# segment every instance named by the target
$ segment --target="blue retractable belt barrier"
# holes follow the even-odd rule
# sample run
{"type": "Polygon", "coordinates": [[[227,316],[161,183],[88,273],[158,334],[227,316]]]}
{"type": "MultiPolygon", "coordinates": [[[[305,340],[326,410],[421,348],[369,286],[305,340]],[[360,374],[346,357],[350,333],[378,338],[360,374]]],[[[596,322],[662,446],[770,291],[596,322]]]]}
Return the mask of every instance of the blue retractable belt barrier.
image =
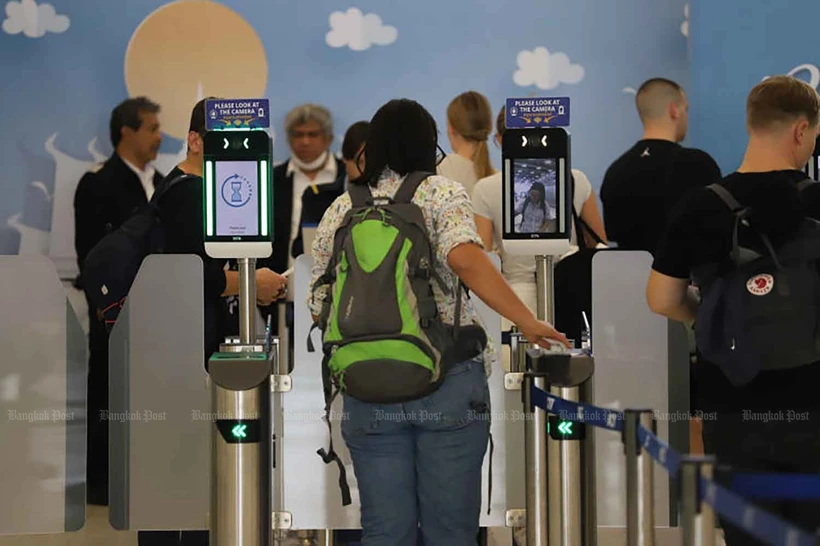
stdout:
{"type": "Polygon", "coordinates": [[[736,493],[747,497],[770,500],[820,500],[820,474],[798,474],[754,473],[732,472],[729,484],[729,489],[736,493]]]}
{"type": "Polygon", "coordinates": [[[638,431],[638,440],[640,445],[645,449],[652,459],[653,459],[666,469],[670,474],[675,475],[678,473],[681,462],[681,455],[671,448],[664,442],[644,426],[639,426],[638,431]]]}
{"type": "Polygon", "coordinates": [[[623,430],[624,413],[616,411],[568,401],[547,392],[533,385],[531,396],[532,403],[550,413],[557,414],[560,419],[585,423],[598,427],[619,432],[623,430]]]}
{"type": "Polygon", "coordinates": [[[703,500],[728,521],[743,529],[750,535],[776,546],[816,546],[818,542],[816,537],[745,501],[741,496],[718,485],[712,481],[702,477],[700,482],[703,500]]]}
{"type": "MultiPolygon", "coordinates": [[[[722,517],[745,530],[748,534],[776,546],[820,546],[820,535],[812,535],[749,503],[739,495],[746,491],[757,498],[798,499],[820,499],[820,475],[757,474],[745,473],[732,473],[731,491],[720,486],[712,480],[701,478],[700,485],[701,500],[710,505],[722,517]]],[[[586,423],[596,427],[617,431],[623,431],[623,412],[567,401],[532,385],[531,398],[533,404],[552,414],[557,414],[561,419],[586,423]]],[[[638,441],[652,458],[675,477],[679,469],[683,457],[645,427],[638,426],[638,441]]]]}

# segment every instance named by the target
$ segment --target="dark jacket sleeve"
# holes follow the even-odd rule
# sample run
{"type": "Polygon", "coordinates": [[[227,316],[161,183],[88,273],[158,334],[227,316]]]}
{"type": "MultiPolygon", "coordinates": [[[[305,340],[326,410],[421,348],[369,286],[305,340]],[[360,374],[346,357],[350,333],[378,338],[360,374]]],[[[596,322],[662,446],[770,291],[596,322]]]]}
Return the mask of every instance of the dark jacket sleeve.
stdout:
{"type": "Polygon", "coordinates": [[[227,260],[210,258],[205,252],[204,241],[204,225],[202,185],[199,179],[184,180],[172,188],[160,200],[160,215],[165,232],[165,252],[173,254],[196,254],[202,259],[204,267],[204,290],[206,299],[219,298],[225,290],[226,280],[224,269],[227,260]]]}
{"type": "Polygon", "coordinates": [[[74,198],[75,235],[74,240],[78,266],[81,272],[86,257],[90,251],[106,234],[104,210],[104,197],[101,193],[101,187],[97,180],[96,173],[87,172],[81,179],[77,187],[74,198]]]}

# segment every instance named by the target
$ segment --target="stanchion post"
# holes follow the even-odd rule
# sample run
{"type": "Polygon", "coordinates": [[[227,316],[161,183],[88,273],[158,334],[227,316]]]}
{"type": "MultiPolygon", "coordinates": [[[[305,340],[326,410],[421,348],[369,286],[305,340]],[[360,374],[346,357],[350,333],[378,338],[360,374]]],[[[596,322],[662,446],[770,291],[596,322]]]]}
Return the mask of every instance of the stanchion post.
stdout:
{"type": "Polygon", "coordinates": [[[715,461],[713,457],[687,457],[681,459],[680,475],[682,502],[682,524],[683,546],[714,546],[716,532],[714,512],[711,506],[701,500],[701,478],[712,479],[714,470],[715,461]]]}
{"type": "Polygon", "coordinates": [[[525,418],[525,468],[526,490],[526,533],[528,546],[547,546],[548,542],[547,481],[546,435],[547,423],[547,416],[545,410],[532,404],[532,385],[539,386],[543,389],[545,380],[543,377],[535,377],[531,371],[523,374],[522,393],[525,418]]]}
{"type": "Polygon", "coordinates": [[[654,519],[654,495],[653,462],[651,458],[641,445],[638,434],[641,425],[655,435],[656,425],[652,410],[642,409],[626,409],[624,413],[623,441],[625,447],[626,469],[627,546],[654,546],[655,542],[654,519]]]}

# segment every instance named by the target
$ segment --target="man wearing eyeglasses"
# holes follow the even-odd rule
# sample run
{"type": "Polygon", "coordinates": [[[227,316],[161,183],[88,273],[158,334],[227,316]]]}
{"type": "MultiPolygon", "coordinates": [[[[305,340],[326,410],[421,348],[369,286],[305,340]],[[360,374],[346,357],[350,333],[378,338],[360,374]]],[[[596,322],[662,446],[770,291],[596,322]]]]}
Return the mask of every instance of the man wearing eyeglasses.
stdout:
{"type": "MultiPolygon", "coordinates": [[[[284,126],[291,154],[288,160],[276,166],[272,172],[273,221],[274,225],[273,253],[271,258],[259,261],[259,265],[268,267],[274,271],[283,272],[291,267],[294,259],[304,253],[302,225],[318,224],[327,207],[344,191],[345,169],[344,163],[329,151],[334,137],[332,116],[325,107],[315,104],[304,104],[294,108],[286,115],[284,126]]],[[[281,354],[291,356],[291,341],[284,328],[285,324],[292,324],[292,282],[290,286],[286,306],[275,305],[262,310],[263,315],[271,314],[273,331],[279,333],[281,354]]]]}

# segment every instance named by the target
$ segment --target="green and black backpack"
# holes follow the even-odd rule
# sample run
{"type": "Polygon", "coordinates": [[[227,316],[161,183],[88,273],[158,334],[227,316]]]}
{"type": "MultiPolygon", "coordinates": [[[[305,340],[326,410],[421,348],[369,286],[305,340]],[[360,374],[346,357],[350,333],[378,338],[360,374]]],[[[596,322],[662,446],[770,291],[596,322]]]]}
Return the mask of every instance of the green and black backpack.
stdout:
{"type": "MultiPolygon", "coordinates": [[[[434,270],[435,252],[431,245],[422,210],[411,201],[419,185],[432,174],[415,171],[407,175],[393,198],[375,198],[366,184],[352,184],[348,190],[352,205],[336,231],[332,257],[325,272],[315,284],[313,290],[329,287],[320,315],[314,327],[323,330],[323,378],[327,414],[334,398],[340,392],[363,402],[385,404],[404,402],[421,398],[435,391],[442,383],[451,365],[478,356],[487,344],[486,333],[477,325],[460,325],[463,285],[447,286],[434,270]],[[457,290],[455,324],[449,325],[443,322],[434,298],[432,282],[437,282],[445,293],[457,290]]],[[[330,442],[330,452],[318,451],[327,464],[336,459],[344,478],[344,470],[330,442]]],[[[308,350],[313,351],[312,341],[308,338],[308,350]]]]}

